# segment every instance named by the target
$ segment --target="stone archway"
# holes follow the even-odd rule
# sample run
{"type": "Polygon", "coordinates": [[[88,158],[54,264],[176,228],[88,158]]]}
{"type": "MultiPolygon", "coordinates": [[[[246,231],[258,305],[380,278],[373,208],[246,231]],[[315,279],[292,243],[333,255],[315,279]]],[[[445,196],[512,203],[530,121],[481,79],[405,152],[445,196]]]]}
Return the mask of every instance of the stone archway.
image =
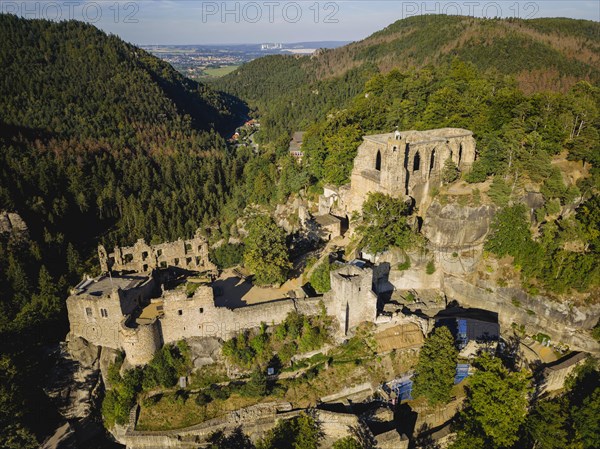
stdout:
{"type": "Polygon", "coordinates": [[[375,162],[375,170],[380,171],[381,171],[381,153],[378,149],[375,162]]]}

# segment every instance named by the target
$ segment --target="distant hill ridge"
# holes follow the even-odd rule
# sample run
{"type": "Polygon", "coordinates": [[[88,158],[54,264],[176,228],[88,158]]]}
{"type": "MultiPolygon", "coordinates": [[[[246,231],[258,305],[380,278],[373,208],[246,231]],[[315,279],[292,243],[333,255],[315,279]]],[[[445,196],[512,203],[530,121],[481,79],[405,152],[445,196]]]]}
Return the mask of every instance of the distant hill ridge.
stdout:
{"type": "Polygon", "coordinates": [[[116,135],[132,146],[152,135],[163,135],[176,131],[188,134],[193,131],[227,130],[233,126],[235,105],[229,98],[204,85],[185,78],[166,63],[113,35],[108,35],[90,25],[75,21],[53,22],[42,20],[26,20],[12,15],[0,14],[0,122],[9,125],[40,130],[55,137],[66,138],[78,137],[115,140],[116,135]]]}
{"type": "MultiPolygon", "coordinates": [[[[313,112],[309,120],[322,117],[328,107],[341,107],[346,99],[360,93],[364,84],[374,73],[444,64],[456,57],[473,64],[481,71],[490,70],[515,77],[521,89],[528,93],[546,90],[565,91],[580,80],[587,80],[594,84],[600,83],[600,22],[562,18],[548,18],[527,20],[515,19],[484,19],[461,16],[427,15],[407,18],[398,21],[364,39],[336,49],[323,50],[311,57],[285,56],[272,56],[252,61],[231,74],[215,82],[216,86],[242,98],[260,109],[270,108],[274,99],[281,98],[281,102],[310,102],[309,107],[313,112]],[[308,93],[319,91],[320,99],[305,99],[308,93]]],[[[303,117],[298,119],[299,125],[303,124],[303,117]]]]}

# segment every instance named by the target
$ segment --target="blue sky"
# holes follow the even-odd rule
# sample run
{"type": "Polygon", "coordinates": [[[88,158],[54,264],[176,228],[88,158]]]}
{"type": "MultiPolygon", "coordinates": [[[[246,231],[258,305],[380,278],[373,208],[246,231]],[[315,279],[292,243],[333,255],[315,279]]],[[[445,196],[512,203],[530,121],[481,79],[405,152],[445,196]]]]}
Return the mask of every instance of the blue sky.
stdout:
{"type": "Polygon", "coordinates": [[[359,40],[401,18],[428,13],[442,13],[492,17],[496,16],[529,18],[548,17],[567,17],[600,21],[600,0],[579,1],[563,0],[520,1],[516,0],[482,1],[469,0],[459,1],[334,1],[292,1],[282,0],[232,1],[160,0],[116,1],[10,1],[0,0],[0,11],[17,13],[23,16],[56,19],[74,18],[91,22],[103,30],[117,34],[127,41],[137,44],[187,44],[289,42],[327,40],[359,40]]]}

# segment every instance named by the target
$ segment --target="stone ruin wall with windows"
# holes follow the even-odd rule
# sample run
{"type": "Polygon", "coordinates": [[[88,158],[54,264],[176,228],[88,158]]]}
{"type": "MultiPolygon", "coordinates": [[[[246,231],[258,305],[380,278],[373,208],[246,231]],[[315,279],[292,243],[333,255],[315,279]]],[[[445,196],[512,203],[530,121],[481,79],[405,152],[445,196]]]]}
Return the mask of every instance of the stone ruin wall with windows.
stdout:
{"type": "Polygon", "coordinates": [[[96,293],[92,285],[102,282],[113,282],[111,277],[104,275],[94,280],[88,280],[81,283],[82,288],[74,288],[66,302],[70,328],[70,337],[80,337],[95,345],[118,350],[122,349],[126,351],[128,357],[133,364],[138,364],[147,362],[160,346],[160,337],[154,326],[142,327],[132,325],[130,318],[137,308],[147,303],[149,298],[157,294],[157,286],[154,278],[140,276],[137,285],[125,289],[117,286],[106,291],[96,293]]]}
{"type": "Polygon", "coordinates": [[[163,243],[156,245],[149,245],[142,239],[138,240],[132,247],[115,247],[113,253],[108,254],[104,246],[99,246],[98,251],[102,272],[117,271],[147,272],[159,268],[175,267],[192,271],[216,271],[216,266],[209,259],[209,246],[207,240],[197,232],[194,239],[163,243]]]}
{"type": "MultiPolygon", "coordinates": [[[[95,345],[124,351],[128,362],[132,365],[142,365],[150,361],[154,355],[163,345],[194,337],[214,337],[226,340],[245,330],[259,327],[262,322],[272,326],[283,322],[289,313],[295,311],[308,315],[316,315],[322,312],[321,303],[325,306],[328,314],[336,317],[340,322],[340,329],[343,334],[363,321],[375,321],[377,313],[377,295],[372,291],[373,281],[373,270],[349,266],[331,274],[332,290],[323,297],[294,299],[289,298],[254,304],[236,308],[220,307],[215,304],[213,288],[210,284],[200,285],[190,297],[184,289],[161,291],[152,275],[126,275],[133,283],[123,288],[118,287],[105,289],[101,294],[97,294],[98,285],[112,283],[113,279],[106,275],[82,282],[81,287],[74,289],[67,301],[67,306],[70,324],[70,337],[80,337],[95,345]],[[147,318],[139,310],[155,306],[156,313],[147,318]]],[[[115,273],[114,277],[115,283],[119,275],[115,273]]]]}
{"type": "Polygon", "coordinates": [[[445,162],[450,159],[464,172],[470,169],[475,159],[475,141],[471,131],[455,128],[444,128],[425,131],[397,131],[393,133],[364,136],[364,141],[358,149],[353,168],[350,187],[346,189],[340,189],[341,200],[347,212],[360,211],[367,194],[371,192],[379,192],[397,197],[413,198],[417,206],[426,199],[430,190],[441,185],[441,177],[445,162]]]}

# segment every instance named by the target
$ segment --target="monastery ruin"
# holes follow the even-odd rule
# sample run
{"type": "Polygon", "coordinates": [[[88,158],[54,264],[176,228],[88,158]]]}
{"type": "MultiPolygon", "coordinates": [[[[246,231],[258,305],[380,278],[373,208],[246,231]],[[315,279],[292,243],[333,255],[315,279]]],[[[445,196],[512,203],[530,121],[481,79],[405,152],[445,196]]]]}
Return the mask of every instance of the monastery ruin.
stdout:
{"type": "Polygon", "coordinates": [[[470,170],[476,155],[475,141],[471,131],[457,128],[444,128],[424,131],[396,131],[391,133],[363,136],[363,142],[358,149],[351,176],[351,183],[338,189],[326,188],[320,204],[319,213],[325,213],[335,206],[337,212],[349,214],[355,211],[360,211],[368,193],[379,192],[396,197],[411,198],[418,206],[426,199],[429,191],[442,183],[442,172],[445,162],[450,158],[462,173],[470,170]]]}

